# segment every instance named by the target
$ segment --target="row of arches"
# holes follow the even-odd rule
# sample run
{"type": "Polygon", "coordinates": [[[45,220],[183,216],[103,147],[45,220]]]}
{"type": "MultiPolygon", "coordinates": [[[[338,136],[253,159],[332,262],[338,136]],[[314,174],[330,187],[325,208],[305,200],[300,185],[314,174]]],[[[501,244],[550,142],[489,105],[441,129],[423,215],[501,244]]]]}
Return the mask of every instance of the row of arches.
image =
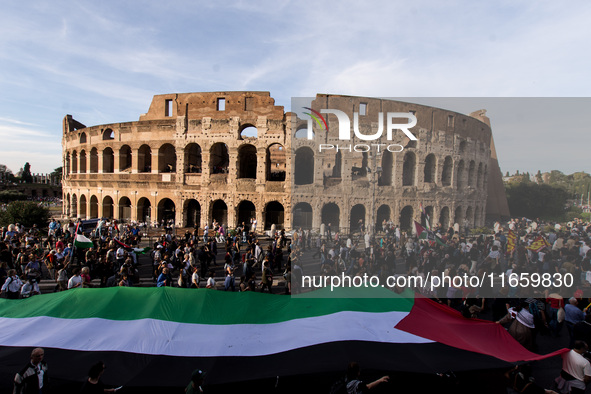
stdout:
{"type": "MultiPolygon", "coordinates": [[[[414,220],[426,225],[426,217],[431,218],[430,226],[440,224],[443,228],[447,228],[455,223],[466,225],[471,228],[481,223],[483,211],[479,208],[456,206],[453,215],[448,206],[439,207],[439,212],[435,212],[434,207],[430,206],[425,207],[425,215],[421,215],[420,211],[409,205],[403,207],[396,215],[392,215],[392,208],[386,204],[382,204],[376,209],[374,228],[381,229],[383,221],[392,221],[399,224],[402,230],[411,230],[414,220]]],[[[359,231],[360,222],[365,226],[368,221],[368,213],[364,204],[355,204],[344,217],[338,204],[332,202],[324,204],[320,210],[320,222],[326,225],[330,223],[333,231],[347,231],[352,234],[359,231]],[[342,220],[349,221],[345,225],[341,225],[342,220]]],[[[314,213],[311,204],[301,201],[294,206],[292,212],[293,218],[292,222],[293,228],[300,228],[309,229],[313,228],[314,213]]]]}
{"type": "MultiPolygon", "coordinates": [[[[422,170],[423,174],[423,184],[434,184],[439,183],[443,186],[451,186],[453,181],[458,189],[465,187],[483,188],[487,174],[487,165],[483,163],[477,163],[473,160],[466,163],[463,158],[456,162],[455,168],[451,155],[442,159],[433,154],[429,154],[425,158],[422,170]]],[[[315,158],[314,151],[308,147],[301,147],[295,151],[294,168],[294,181],[296,185],[314,184],[314,174],[315,158]]],[[[391,186],[394,181],[394,162],[393,153],[384,151],[377,167],[377,178],[378,186],[391,186]]],[[[415,186],[417,182],[417,158],[415,152],[406,152],[402,163],[401,180],[402,186],[415,186]]],[[[327,179],[340,180],[343,176],[342,154],[339,150],[335,155],[333,163],[328,163],[324,173],[325,184],[327,179]]],[[[358,165],[352,165],[350,169],[352,180],[367,177],[372,170],[369,166],[368,153],[362,151],[358,165]]]]}
{"type": "MultiPolygon", "coordinates": [[[[64,212],[71,217],[79,217],[83,219],[89,219],[101,217],[114,218],[125,221],[133,220],[144,221],[150,223],[154,221],[162,222],[177,221],[177,207],[174,201],[168,198],[161,198],[154,207],[148,197],[140,197],[133,206],[130,197],[124,196],[120,197],[117,205],[115,205],[112,196],[103,196],[102,201],[94,194],[88,198],[83,193],[79,196],[75,194],[66,194],[64,212]]],[[[208,213],[204,218],[206,223],[211,224],[214,220],[223,224],[229,224],[250,223],[250,218],[257,218],[257,210],[254,204],[248,200],[242,200],[231,212],[225,201],[219,199],[211,202],[208,213]],[[229,214],[235,215],[233,221],[229,221],[229,214]]],[[[268,231],[274,223],[279,230],[285,227],[284,205],[277,201],[270,201],[264,206],[263,215],[263,228],[268,231]]],[[[182,202],[182,221],[179,225],[190,227],[203,225],[202,218],[202,205],[197,199],[187,199],[182,202]]]]}
{"type": "MultiPolygon", "coordinates": [[[[244,124],[240,129],[239,135],[239,139],[242,140],[246,138],[258,138],[258,129],[250,124],[244,124]]],[[[106,128],[102,133],[101,137],[103,141],[115,140],[115,132],[110,128],[106,128]]],[[[79,143],[83,144],[87,143],[88,139],[86,133],[82,132],[79,136],[79,143]]]]}
{"type": "MultiPolygon", "coordinates": [[[[87,173],[98,173],[100,168],[102,173],[127,172],[151,173],[155,164],[155,172],[162,173],[177,173],[177,153],[175,147],[169,143],[165,143],[154,152],[148,144],[141,145],[135,152],[129,145],[123,145],[116,153],[111,147],[107,147],[100,151],[94,146],[89,152],[83,149],[79,153],[75,150],[67,154],[65,160],[66,174],[87,173]],[[115,158],[116,154],[118,159],[117,169],[115,158]]],[[[266,181],[285,181],[286,171],[286,156],[284,146],[278,143],[273,143],[266,148],[266,181]]],[[[243,144],[238,148],[236,160],[237,178],[244,178],[257,179],[258,161],[257,148],[251,144],[243,144]]],[[[208,168],[210,174],[219,174],[228,173],[231,161],[228,146],[223,143],[214,143],[209,150],[209,159],[208,168]]],[[[189,143],[181,153],[184,157],[184,164],[183,173],[193,173],[200,174],[203,170],[203,153],[200,145],[196,143],[189,143]]]]}

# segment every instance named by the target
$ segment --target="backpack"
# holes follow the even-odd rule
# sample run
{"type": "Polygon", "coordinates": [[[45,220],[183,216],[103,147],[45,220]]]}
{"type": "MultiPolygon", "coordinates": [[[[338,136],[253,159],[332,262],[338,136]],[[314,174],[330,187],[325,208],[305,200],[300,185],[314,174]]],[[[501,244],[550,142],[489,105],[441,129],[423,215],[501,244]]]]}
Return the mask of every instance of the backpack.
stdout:
{"type": "Polygon", "coordinates": [[[347,382],[346,378],[341,378],[333,383],[330,390],[330,394],[347,394],[347,382]]]}

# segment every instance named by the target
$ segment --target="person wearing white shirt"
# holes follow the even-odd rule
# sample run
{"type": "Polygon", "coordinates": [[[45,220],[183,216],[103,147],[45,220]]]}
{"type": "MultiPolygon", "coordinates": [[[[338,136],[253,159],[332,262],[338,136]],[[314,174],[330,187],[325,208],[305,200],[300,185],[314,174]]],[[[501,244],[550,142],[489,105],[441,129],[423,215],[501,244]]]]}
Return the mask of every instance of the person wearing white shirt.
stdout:
{"type": "Polygon", "coordinates": [[[77,288],[83,287],[82,286],[82,279],[80,275],[80,271],[77,267],[74,271],[74,275],[72,276],[68,282],[68,289],[77,288]]]}
{"type": "Polygon", "coordinates": [[[6,292],[8,299],[18,299],[19,292],[23,284],[21,280],[14,269],[10,269],[8,274],[9,274],[4,284],[3,284],[0,292],[6,292]]]}

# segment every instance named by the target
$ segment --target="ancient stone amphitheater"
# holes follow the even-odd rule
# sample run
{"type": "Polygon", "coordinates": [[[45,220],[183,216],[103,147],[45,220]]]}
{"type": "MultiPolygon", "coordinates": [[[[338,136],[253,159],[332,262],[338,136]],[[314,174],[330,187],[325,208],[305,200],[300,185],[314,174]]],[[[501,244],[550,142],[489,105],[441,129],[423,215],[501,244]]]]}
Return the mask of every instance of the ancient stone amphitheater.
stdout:
{"type": "Polygon", "coordinates": [[[396,129],[389,140],[386,133],[370,143],[354,134],[350,141],[339,140],[337,116],[327,113],[322,114],[322,122],[314,122],[297,107],[286,113],[267,92],[216,92],[155,95],[148,111],[136,121],[87,127],[68,115],[63,119],[64,215],[82,218],[110,217],[126,221],[155,222],[174,222],[177,227],[211,225],[214,220],[231,228],[242,222],[258,221],[257,230],[269,229],[274,223],[277,228],[318,228],[331,222],[332,231],[351,232],[362,226],[380,229],[383,221],[391,220],[405,228],[421,218],[421,206],[432,224],[482,226],[487,217],[509,216],[495,154],[490,124],[484,110],[466,115],[437,108],[391,100],[320,94],[310,101],[310,112],[319,114],[324,109],[336,109],[347,115],[361,134],[370,135],[380,128],[378,113],[403,113],[415,115],[418,124],[410,129],[416,141],[396,129]]]}

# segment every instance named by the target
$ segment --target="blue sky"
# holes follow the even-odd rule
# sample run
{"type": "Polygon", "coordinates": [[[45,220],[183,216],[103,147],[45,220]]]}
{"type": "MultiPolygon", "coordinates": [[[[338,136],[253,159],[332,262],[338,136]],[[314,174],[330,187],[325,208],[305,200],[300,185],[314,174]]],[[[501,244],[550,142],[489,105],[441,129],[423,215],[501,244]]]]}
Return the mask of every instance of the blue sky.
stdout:
{"type": "MultiPolygon", "coordinates": [[[[252,90],[270,91],[277,103],[289,109],[291,96],[306,97],[321,93],[384,97],[591,97],[591,50],[591,2],[512,1],[477,2],[471,1],[371,1],[230,1],[221,3],[194,1],[77,1],[57,1],[4,2],[0,16],[0,128],[0,162],[15,172],[28,160],[34,172],[48,172],[61,165],[61,122],[66,113],[87,125],[137,120],[148,108],[153,95],[176,92],[252,90]]],[[[547,104],[517,112],[513,106],[461,101],[451,109],[467,113],[488,106],[502,171],[531,171],[557,169],[569,174],[580,169],[591,173],[589,126],[584,111],[590,100],[567,101],[563,110],[547,104]]]]}

